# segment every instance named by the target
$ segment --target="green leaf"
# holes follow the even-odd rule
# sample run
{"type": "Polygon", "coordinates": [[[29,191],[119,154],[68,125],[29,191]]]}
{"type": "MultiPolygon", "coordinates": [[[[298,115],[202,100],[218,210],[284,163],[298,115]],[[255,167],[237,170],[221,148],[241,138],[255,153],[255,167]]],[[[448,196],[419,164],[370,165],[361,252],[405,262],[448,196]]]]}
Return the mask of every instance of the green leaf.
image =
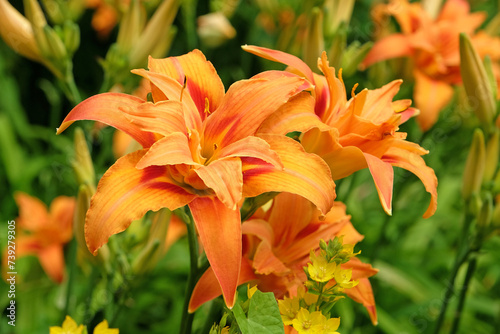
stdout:
{"type": "Polygon", "coordinates": [[[239,304],[237,303],[232,310],[242,333],[245,334],[284,334],[284,327],[276,300],[273,293],[263,293],[257,290],[250,300],[250,303],[247,317],[239,304]]]}

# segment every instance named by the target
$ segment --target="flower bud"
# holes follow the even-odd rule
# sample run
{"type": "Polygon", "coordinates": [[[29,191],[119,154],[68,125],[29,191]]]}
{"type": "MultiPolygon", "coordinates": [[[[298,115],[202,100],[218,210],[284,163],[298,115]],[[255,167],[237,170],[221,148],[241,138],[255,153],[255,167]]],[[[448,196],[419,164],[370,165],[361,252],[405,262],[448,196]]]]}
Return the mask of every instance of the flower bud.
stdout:
{"type": "Polygon", "coordinates": [[[337,68],[337,69],[341,67],[344,51],[346,47],[347,35],[347,27],[345,23],[342,23],[333,35],[332,39],[332,43],[328,53],[330,58],[329,61],[331,67],[337,68]]]}
{"type": "Polygon", "coordinates": [[[492,217],[492,225],[494,229],[500,229],[500,195],[497,195],[496,198],[495,202],[495,206],[493,210],[492,217]]]}
{"type": "Polygon", "coordinates": [[[50,53],[48,57],[50,59],[56,64],[60,65],[64,68],[64,61],[68,59],[68,54],[65,46],[61,39],[54,29],[47,25],[43,29],[44,34],[47,42],[50,49],[50,53]]]}
{"type": "Polygon", "coordinates": [[[348,77],[354,74],[358,69],[358,68],[370,50],[373,44],[372,42],[367,42],[361,45],[359,41],[354,41],[346,48],[343,54],[341,65],[343,72],[344,76],[348,77]]]}
{"type": "Polygon", "coordinates": [[[486,157],[485,148],[484,137],[483,133],[480,129],[476,129],[474,133],[472,142],[465,166],[462,193],[463,197],[466,201],[470,199],[471,195],[479,192],[483,178],[485,167],[485,161],[486,157]]]}
{"type": "Polygon", "coordinates": [[[486,145],[486,149],[485,168],[483,178],[483,183],[487,183],[491,181],[495,175],[498,168],[499,155],[500,147],[500,142],[499,144],[500,139],[499,130],[495,128],[488,141],[486,145]]]}
{"type": "Polygon", "coordinates": [[[78,48],[80,44],[80,33],[79,26],[75,23],[71,21],[67,21],[63,24],[62,33],[62,40],[67,51],[70,56],[71,57],[78,48]]]}
{"type": "Polygon", "coordinates": [[[165,243],[170,220],[172,216],[172,212],[165,208],[153,214],[151,226],[144,247],[133,261],[131,266],[133,274],[141,274],[153,269],[159,260],[164,254],[165,243]]]}
{"type": "Polygon", "coordinates": [[[29,21],[22,15],[6,0],[0,0],[0,35],[7,45],[16,52],[25,57],[34,61],[43,62],[39,49],[36,42],[32,27],[29,21]]]}
{"type": "Polygon", "coordinates": [[[95,193],[95,173],[92,161],[85,138],[82,128],[76,128],[75,132],[74,145],[75,156],[72,165],[74,169],[79,184],[88,184],[95,193]]]}
{"type": "Polygon", "coordinates": [[[117,39],[117,43],[120,50],[125,53],[130,51],[133,45],[133,44],[137,42],[141,33],[144,29],[144,27],[146,20],[146,13],[144,8],[139,0],[131,0],[128,9],[121,20],[117,39]]]}
{"type": "Polygon", "coordinates": [[[66,0],[65,2],[54,0],[42,0],[42,2],[48,17],[53,24],[62,25],[68,18],[67,13],[66,0]]]}
{"type": "Polygon", "coordinates": [[[318,60],[322,53],[325,49],[324,43],[323,26],[323,15],[322,11],[318,7],[314,7],[311,12],[308,18],[306,36],[304,40],[302,47],[303,59],[305,63],[309,65],[309,67],[313,69],[316,68],[318,60]]]}
{"type": "Polygon", "coordinates": [[[166,0],[161,2],[157,9],[141,34],[138,40],[134,43],[129,56],[129,65],[131,68],[135,68],[147,61],[147,57],[151,52],[159,41],[167,36],[168,36],[170,28],[178,10],[179,4],[179,0],[166,0]]]}
{"type": "Polygon", "coordinates": [[[491,194],[488,193],[483,201],[483,204],[479,213],[477,221],[477,224],[480,229],[484,230],[488,228],[492,220],[493,206],[491,194]]]}
{"type": "Polygon", "coordinates": [[[220,12],[214,12],[216,13],[211,13],[198,17],[198,27],[197,32],[199,36],[202,43],[208,47],[215,48],[221,45],[228,40],[233,39],[236,35],[236,31],[231,24],[224,14],[220,12]]]}
{"type": "Polygon", "coordinates": [[[442,2],[442,0],[422,0],[421,3],[423,8],[429,15],[432,19],[437,19],[438,15],[441,10],[442,2]]]}
{"type": "Polygon", "coordinates": [[[86,216],[87,211],[90,205],[90,200],[92,196],[95,191],[91,189],[90,185],[86,184],[80,185],[77,197],[77,202],[75,207],[73,223],[73,229],[75,237],[77,242],[78,248],[78,252],[84,256],[92,257],[92,255],[88,249],[86,245],[84,229],[86,216]]]}
{"type": "Polygon", "coordinates": [[[486,55],[483,62],[489,81],[492,92],[495,100],[499,97],[497,97],[497,92],[498,88],[495,74],[495,70],[493,68],[493,64],[490,56],[486,55]]]}
{"type": "Polygon", "coordinates": [[[496,113],[496,106],[490,82],[484,66],[478,54],[472,44],[469,38],[466,34],[462,33],[460,36],[460,70],[463,83],[469,99],[475,108],[474,111],[481,122],[486,129],[490,128],[493,118],[496,113]]]}
{"type": "Polygon", "coordinates": [[[341,25],[342,24],[349,24],[352,14],[355,0],[325,0],[324,3],[325,21],[327,24],[325,34],[328,35],[334,34],[341,25]]]}

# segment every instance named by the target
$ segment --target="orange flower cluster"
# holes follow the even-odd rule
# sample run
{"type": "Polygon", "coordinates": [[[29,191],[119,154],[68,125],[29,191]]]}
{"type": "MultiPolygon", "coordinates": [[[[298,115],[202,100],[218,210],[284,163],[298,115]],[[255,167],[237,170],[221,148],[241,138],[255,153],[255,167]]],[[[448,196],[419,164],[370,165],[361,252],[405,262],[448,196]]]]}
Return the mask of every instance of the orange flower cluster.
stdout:
{"type": "MultiPolygon", "coordinates": [[[[421,157],[426,151],[416,144],[405,141],[405,134],[397,132],[399,125],[417,112],[410,107],[410,101],[392,101],[401,82],[396,81],[376,91],[363,91],[347,101],[343,84],[329,65],[325,55],[318,61],[324,76],[315,75],[300,59],[284,53],[258,47],[245,47],[249,51],[290,65],[289,71],[268,71],[235,83],[226,91],[215,69],[200,51],[195,50],[185,55],[163,59],[149,59],[149,69],[132,71],[149,81],[153,103],[131,95],[116,93],[99,94],[83,101],[68,114],[58,131],[62,132],[75,121],[87,119],[103,122],[128,134],[142,145],[142,149],[121,157],[101,178],[86,218],[85,234],[88,247],[94,255],[110,236],[126,229],[133,220],[141,218],[147,211],[165,207],[172,210],[188,205],[204,251],[211,266],[200,281],[191,301],[190,309],[194,310],[204,302],[222,294],[228,307],[234,306],[237,285],[256,279],[264,290],[273,291],[278,296],[295,293],[299,282],[304,281],[303,266],[311,250],[317,248],[319,239],[344,235],[346,242],[355,243],[362,238],[351,225],[343,204],[335,202],[335,181],[367,166],[373,176],[384,208],[390,213],[392,196],[393,166],[406,168],[421,178],[432,197],[426,218],[436,210],[436,178],[421,157]],[[269,210],[260,209],[242,224],[239,210],[243,199],[270,192],[280,192],[269,210]],[[299,142],[285,135],[291,131],[303,132],[299,142]]],[[[370,265],[354,260],[345,265],[361,283],[347,294],[367,307],[374,322],[376,318],[373,296],[368,278],[376,272],[370,265]]]]}
{"type": "MultiPolygon", "coordinates": [[[[16,220],[17,229],[16,244],[16,258],[32,255],[37,256],[43,269],[54,282],[59,283],[63,282],[65,265],[64,256],[64,245],[71,241],[73,234],[73,215],[76,203],[74,198],[63,196],[56,197],[51,204],[49,211],[45,204],[38,199],[18,191],[15,195],[15,199],[19,207],[19,216],[16,220]]],[[[7,252],[4,252],[3,264],[6,268],[7,260],[7,252]]]]}
{"type": "MultiPolygon", "coordinates": [[[[401,31],[382,38],[375,44],[363,62],[362,66],[367,67],[377,62],[398,57],[410,57],[413,62],[413,75],[415,79],[414,99],[417,107],[422,111],[417,120],[423,132],[432,127],[437,120],[440,110],[446,106],[451,100],[453,95],[453,86],[461,83],[460,67],[459,36],[461,32],[471,36],[471,40],[481,57],[489,56],[495,62],[500,60],[500,38],[490,36],[484,31],[476,31],[486,19],[486,13],[470,13],[470,4],[465,0],[447,0],[435,19],[425,10],[420,2],[410,3],[406,0],[391,0],[388,5],[380,5],[373,11],[379,16],[392,15],[400,26],[401,31]]],[[[497,65],[496,72],[497,81],[500,81],[500,69],[497,65]]]]}

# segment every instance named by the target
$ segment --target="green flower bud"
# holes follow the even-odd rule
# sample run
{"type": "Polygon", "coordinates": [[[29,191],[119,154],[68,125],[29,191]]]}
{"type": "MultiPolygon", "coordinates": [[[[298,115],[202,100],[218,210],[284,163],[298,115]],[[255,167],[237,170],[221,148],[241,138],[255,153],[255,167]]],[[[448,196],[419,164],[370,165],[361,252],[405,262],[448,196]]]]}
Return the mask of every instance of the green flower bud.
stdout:
{"type": "Polygon", "coordinates": [[[495,113],[496,115],[496,106],[490,82],[484,66],[478,54],[474,48],[469,38],[466,34],[462,33],[460,36],[460,69],[464,86],[470,101],[478,118],[486,129],[490,129],[495,113]]]}
{"type": "Polygon", "coordinates": [[[80,184],[84,184],[89,185],[92,189],[95,193],[95,173],[92,160],[90,155],[83,131],[81,128],[76,128],[75,132],[74,145],[75,156],[72,165],[74,169],[77,179],[80,184]]]}
{"type": "Polygon", "coordinates": [[[322,11],[318,7],[314,7],[311,12],[308,18],[306,36],[304,40],[302,52],[304,62],[309,65],[309,67],[313,69],[317,67],[318,57],[320,57],[322,53],[325,49],[324,43],[323,26],[323,15],[322,11]]]}
{"type": "Polygon", "coordinates": [[[465,167],[463,184],[462,193],[463,197],[467,202],[473,193],[479,193],[483,178],[485,167],[485,161],[486,157],[485,148],[484,137],[483,133],[480,129],[476,129],[473,138],[469,153],[467,159],[465,167]]]}
{"type": "Polygon", "coordinates": [[[498,168],[499,155],[500,151],[500,139],[499,130],[495,129],[491,135],[486,145],[486,153],[485,168],[483,178],[483,183],[487,183],[491,181],[495,175],[498,168]]]}

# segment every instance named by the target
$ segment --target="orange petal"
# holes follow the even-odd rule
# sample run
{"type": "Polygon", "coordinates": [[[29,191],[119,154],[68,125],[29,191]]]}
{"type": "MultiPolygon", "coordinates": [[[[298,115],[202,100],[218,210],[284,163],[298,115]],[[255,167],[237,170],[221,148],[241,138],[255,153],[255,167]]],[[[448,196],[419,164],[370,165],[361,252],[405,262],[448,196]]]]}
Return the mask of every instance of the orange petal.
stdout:
{"type": "Polygon", "coordinates": [[[368,153],[364,153],[364,156],[373,179],[383,208],[388,215],[392,215],[392,195],[393,191],[394,173],[393,168],[390,163],[385,162],[378,158],[368,153]]]}
{"type": "Polygon", "coordinates": [[[218,147],[222,148],[241,139],[255,134],[262,122],[293,96],[299,92],[299,87],[303,85],[304,80],[296,76],[292,77],[285,76],[274,80],[262,79],[254,79],[238,81],[230,87],[222,102],[220,107],[206,120],[204,131],[204,140],[202,152],[203,156],[211,156],[214,149],[214,142],[218,147]]]}
{"type": "Polygon", "coordinates": [[[376,42],[371,49],[361,64],[364,68],[368,67],[373,64],[381,61],[399,57],[408,56],[413,52],[410,40],[408,37],[402,34],[393,34],[376,42]]]}
{"type": "Polygon", "coordinates": [[[368,278],[360,278],[358,285],[352,288],[345,290],[345,293],[352,299],[357,302],[362,304],[366,308],[368,312],[373,325],[375,325],[378,323],[375,302],[372,288],[370,282],[368,278]]]}
{"type": "Polygon", "coordinates": [[[231,309],[236,301],[236,291],[238,283],[241,264],[242,248],[242,242],[240,214],[239,210],[231,210],[217,198],[213,197],[199,197],[192,201],[189,206],[208,260],[221,287],[226,305],[231,309]]]}
{"type": "Polygon", "coordinates": [[[309,92],[302,92],[291,98],[286,104],[285,104],[267,118],[258,129],[257,133],[264,133],[285,135],[290,132],[296,131],[305,132],[315,127],[323,131],[325,131],[330,128],[326,125],[314,114],[315,100],[309,92]]]}
{"type": "Polygon", "coordinates": [[[224,95],[224,86],[215,69],[211,62],[207,61],[203,53],[199,50],[195,50],[187,54],[176,57],[171,57],[160,59],[149,58],[149,62],[148,66],[150,71],[163,74],[177,80],[182,86],[186,81],[186,89],[193,101],[202,119],[206,116],[205,112],[206,98],[208,101],[209,114],[218,108],[224,95]]]}
{"type": "Polygon", "coordinates": [[[194,171],[203,181],[207,187],[212,188],[220,201],[230,209],[236,210],[238,202],[241,200],[242,194],[242,186],[243,182],[242,175],[242,166],[240,158],[228,158],[223,160],[217,160],[205,166],[195,169],[194,171]]]}
{"type": "Polygon", "coordinates": [[[427,131],[434,125],[438,118],[440,111],[451,101],[453,94],[453,88],[445,82],[434,80],[419,71],[414,71],[415,81],[414,98],[416,107],[420,109],[420,114],[417,118],[417,122],[422,130],[423,131],[427,131]]]}
{"type": "Polygon", "coordinates": [[[246,45],[241,48],[246,51],[261,57],[272,61],[281,63],[287,65],[301,73],[305,77],[312,83],[314,82],[313,73],[309,66],[299,58],[290,54],[280,51],[261,47],[246,45]]]}
{"type": "Polygon", "coordinates": [[[136,110],[132,110],[125,116],[140,129],[144,131],[161,134],[161,135],[166,136],[174,132],[188,133],[182,104],[176,101],[161,101],[156,103],[147,103],[141,104],[136,110]]]}
{"type": "Polygon", "coordinates": [[[168,99],[169,100],[177,102],[181,102],[184,107],[186,126],[191,129],[201,129],[201,118],[194,102],[188,92],[184,93],[184,86],[174,79],[163,74],[153,72],[142,69],[138,69],[136,70],[132,70],[132,73],[139,75],[147,79],[151,82],[153,99],[155,103],[162,102],[168,99]]]}
{"type": "MultiPolygon", "coordinates": [[[[315,208],[309,200],[297,195],[289,193],[282,193],[274,198],[272,209],[269,216],[268,221],[272,227],[275,235],[276,245],[288,245],[294,241],[296,237],[311,221],[312,217],[315,212],[315,208]]],[[[310,249],[306,249],[305,255],[309,253],[310,249]]]]}
{"type": "Polygon", "coordinates": [[[56,229],[58,236],[59,242],[66,243],[70,241],[72,237],[73,223],[73,218],[76,202],[75,198],[71,197],[63,196],[59,196],[53,200],[50,206],[50,218],[52,227],[56,229]]]}
{"type": "Polygon", "coordinates": [[[136,168],[141,169],[151,166],[160,166],[180,164],[196,165],[200,165],[193,160],[189,145],[188,137],[183,133],[175,132],[161,139],[152,145],[136,166],[136,168]]]}
{"type": "Polygon", "coordinates": [[[262,240],[266,241],[271,244],[274,242],[275,238],[273,229],[270,224],[266,221],[262,219],[250,219],[242,223],[242,234],[247,235],[252,235],[257,237],[262,240]]]}
{"type": "Polygon", "coordinates": [[[222,149],[218,153],[214,158],[220,159],[230,157],[250,157],[259,159],[271,164],[279,168],[283,168],[281,161],[277,153],[270,149],[269,144],[264,140],[260,138],[252,136],[249,136],[227,146],[222,149]]]}
{"type": "Polygon", "coordinates": [[[427,166],[424,160],[420,155],[422,153],[417,153],[421,147],[413,143],[405,142],[400,145],[406,145],[402,147],[391,147],[384,155],[383,160],[394,166],[406,169],[416,175],[422,182],[427,192],[431,193],[431,198],[429,206],[423,216],[425,218],[432,216],[435,212],[437,208],[437,187],[438,181],[433,169],[427,166]],[[412,147],[414,151],[410,151],[412,147]]]}
{"type": "Polygon", "coordinates": [[[104,174],[100,181],[95,194],[92,198],[89,210],[86,217],[85,234],[87,245],[91,253],[95,254],[100,247],[107,242],[109,237],[126,229],[132,221],[140,218],[149,210],[156,211],[165,207],[171,210],[178,208],[188,203],[195,198],[195,195],[176,185],[169,176],[165,166],[152,166],[140,170],[135,167],[148,150],[141,150],[129,154],[117,160],[115,164],[104,174]]]}
{"type": "Polygon", "coordinates": [[[61,244],[54,244],[40,250],[38,253],[39,260],[42,267],[49,277],[54,281],[58,283],[62,283],[64,276],[64,270],[65,266],[64,259],[63,248],[61,244]]]}
{"type": "MultiPolygon", "coordinates": [[[[362,278],[368,278],[372,276],[373,276],[379,272],[379,270],[374,268],[369,264],[367,263],[363,263],[360,259],[356,257],[352,257],[348,262],[342,265],[343,268],[349,268],[353,270],[352,273],[352,279],[355,280],[362,278]]],[[[344,244],[348,243],[344,237],[344,244]]]]}
{"type": "Polygon", "coordinates": [[[273,273],[276,274],[283,274],[290,270],[273,252],[273,246],[266,241],[261,241],[255,251],[253,259],[253,267],[258,275],[259,274],[268,275],[273,273]]]}
{"type": "Polygon", "coordinates": [[[63,121],[61,125],[57,130],[57,134],[61,133],[75,121],[80,120],[90,120],[99,121],[116,128],[128,134],[138,142],[145,148],[149,147],[155,141],[154,134],[143,131],[127,119],[126,114],[130,111],[137,109],[142,104],[146,101],[133,96],[119,93],[103,93],[91,97],[85,100],[72,109],[63,121]]]}
{"type": "Polygon", "coordinates": [[[312,202],[325,214],[331,209],[335,196],[335,185],[332,180],[329,168],[321,158],[314,154],[306,153],[301,145],[292,139],[284,136],[274,135],[267,135],[261,134],[259,136],[270,144],[272,150],[276,151],[280,157],[284,166],[284,170],[279,170],[268,164],[263,163],[250,158],[242,158],[243,163],[244,197],[253,197],[265,192],[276,191],[280,192],[283,191],[293,193],[306,198],[312,202]]]}
{"type": "MultiPolygon", "coordinates": [[[[196,309],[205,303],[221,295],[222,291],[213,270],[210,266],[204,274],[200,277],[192,293],[189,304],[188,310],[191,314],[196,311],[196,309]]],[[[256,279],[252,266],[246,258],[242,258],[241,264],[241,268],[239,276],[238,285],[240,285],[256,279]]]]}
{"type": "Polygon", "coordinates": [[[14,194],[15,200],[19,208],[19,217],[18,226],[19,228],[28,230],[32,232],[35,232],[39,230],[50,221],[46,205],[40,200],[25,193],[19,191],[14,194]]]}

